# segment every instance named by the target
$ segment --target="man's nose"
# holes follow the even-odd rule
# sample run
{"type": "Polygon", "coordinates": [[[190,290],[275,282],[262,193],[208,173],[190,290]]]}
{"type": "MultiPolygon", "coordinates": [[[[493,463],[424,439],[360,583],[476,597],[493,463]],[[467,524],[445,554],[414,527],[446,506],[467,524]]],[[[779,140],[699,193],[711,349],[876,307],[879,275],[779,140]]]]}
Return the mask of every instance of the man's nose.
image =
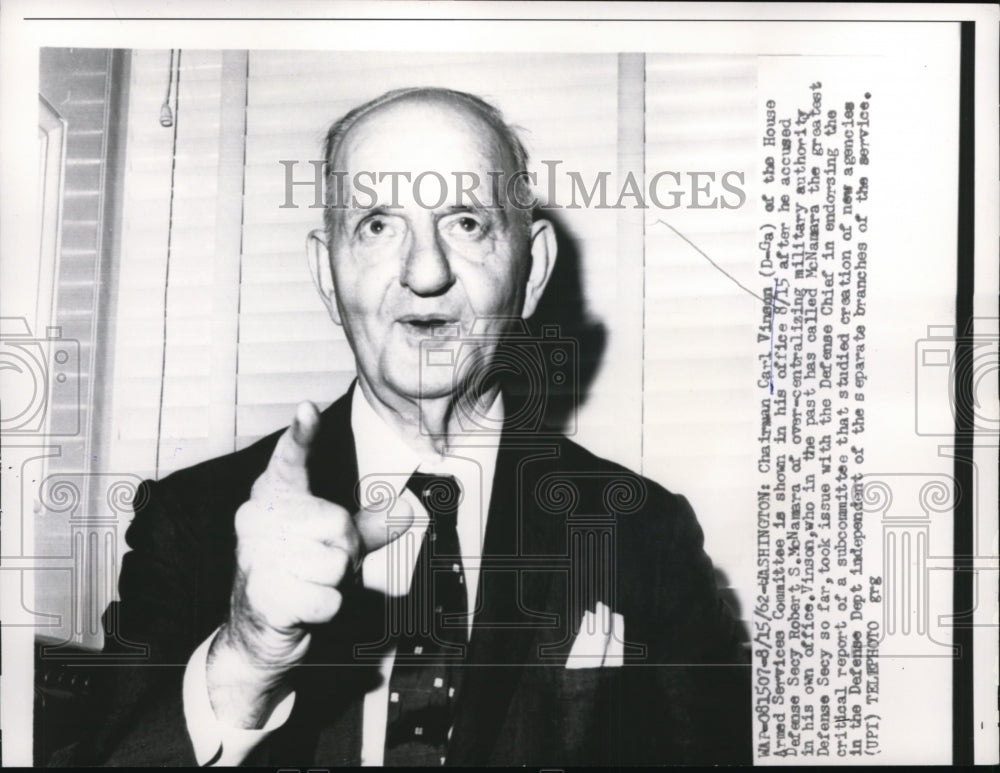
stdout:
{"type": "Polygon", "coordinates": [[[435,229],[426,229],[414,230],[409,248],[404,258],[400,280],[402,284],[418,295],[432,296],[445,293],[454,281],[450,263],[446,252],[442,249],[435,229]]]}

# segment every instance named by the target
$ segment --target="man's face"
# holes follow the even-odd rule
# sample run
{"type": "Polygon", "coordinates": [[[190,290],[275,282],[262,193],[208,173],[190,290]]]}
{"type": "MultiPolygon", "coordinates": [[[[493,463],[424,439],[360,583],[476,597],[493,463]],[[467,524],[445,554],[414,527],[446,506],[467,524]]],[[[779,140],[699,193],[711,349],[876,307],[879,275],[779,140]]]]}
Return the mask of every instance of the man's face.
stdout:
{"type": "Polygon", "coordinates": [[[531,313],[538,293],[526,289],[531,271],[533,230],[502,195],[492,198],[490,180],[503,170],[502,184],[512,171],[493,129],[470,109],[425,99],[401,101],[375,110],[349,129],[332,167],[346,172],[342,199],[348,207],[335,210],[331,232],[327,234],[336,309],[356,357],[360,376],[383,402],[446,397],[457,390],[454,368],[421,366],[421,343],[434,339],[450,351],[458,370],[469,355],[490,362],[498,340],[512,320],[531,313]],[[363,185],[374,189],[374,196],[349,184],[359,172],[374,172],[374,178],[362,175],[363,185]],[[455,172],[466,175],[458,185],[455,172]],[[471,180],[480,182],[469,194],[471,180]]]}

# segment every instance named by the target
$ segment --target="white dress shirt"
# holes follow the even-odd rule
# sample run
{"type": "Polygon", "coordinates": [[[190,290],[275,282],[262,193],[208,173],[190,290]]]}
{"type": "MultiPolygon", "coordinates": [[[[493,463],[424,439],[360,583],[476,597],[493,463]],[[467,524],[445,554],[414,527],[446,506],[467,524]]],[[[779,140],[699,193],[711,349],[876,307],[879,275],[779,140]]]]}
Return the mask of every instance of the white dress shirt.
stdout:
{"type": "MultiPolygon", "coordinates": [[[[429,518],[419,499],[405,486],[413,471],[456,477],[463,491],[458,509],[457,528],[462,555],[469,610],[474,610],[481,565],[481,558],[500,435],[494,432],[471,433],[453,439],[446,455],[421,456],[378,416],[359,387],[353,390],[351,420],[358,465],[361,506],[381,502],[389,493],[410,503],[414,514],[413,524],[398,540],[368,554],[362,561],[363,586],[397,596],[408,593],[416,560],[429,518]]],[[[217,630],[195,650],[186,667],[183,686],[183,706],[187,727],[198,765],[239,765],[259,743],[286,722],[294,706],[295,693],[288,695],[273,711],[262,729],[244,729],[224,725],[216,719],[208,694],[206,669],[207,653],[217,630]]],[[[395,654],[394,648],[386,653],[379,664],[383,680],[364,696],[361,765],[382,766],[389,699],[389,679],[395,654]]],[[[504,410],[499,394],[482,422],[482,427],[502,427],[504,410]]],[[[470,637],[473,617],[469,616],[470,637]]]]}

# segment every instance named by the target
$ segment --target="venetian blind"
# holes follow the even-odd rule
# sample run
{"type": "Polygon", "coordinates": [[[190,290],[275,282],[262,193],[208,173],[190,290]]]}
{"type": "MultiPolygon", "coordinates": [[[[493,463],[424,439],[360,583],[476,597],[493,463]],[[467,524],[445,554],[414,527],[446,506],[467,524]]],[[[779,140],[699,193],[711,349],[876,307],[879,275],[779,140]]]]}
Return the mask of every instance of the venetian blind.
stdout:
{"type": "Polygon", "coordinates": [[[113,467],[155,477],[233,449],[235,356],[239,277],[239,243],[243,163],[244,100],[240,94],[246,67],[245,53],[235,52],[182,51],[175,54],[168,115],[162,108],[171,71],[171,51],[134,51],[131,79],[116,352],[113,467]],[[170,126],[161,125],[161,116],[173,120],[170,126]]]}
{"type": "MultiPolygon", "coordinates": [[[[60,336],[70,342],[72,355],[65,367],[75,388],[54,389],[50,408],[50,434],[61,437],[61,457],[52,465],[64,470],[86,469],[90,398],[94,387],[94,356],[95,332],[98,316],[101,245],[101,202],[104,172],[108,101],[107,96],[111,52],[104,49],[51,49],[42,49],[40,57],[40,90],[66,122],[66,149],[62,201],[62,214],[53,324],[58,327],[60,336]]],[[[47,331],[41,330],[35,333],[43,337],[47,331]]]]}
{"type": "MultiPolygon", "coordinates": [[[[755,365],[755,326],[760,302],[736,282],[753,289],[756,279],[754,206],[750,197],[738,208],[692,208],[691,172],[714,173],[708,195],[699,194],[702,207],[721,195],[732,205],[739,199],[719,185],[726,172],[743,172],[743,185],[734,177],[729,182],[745,190],[752,184],[755,159],[756,59],[742,56],[711,57],[648,55],[646,61],[646,178],[664,170],[680,173],[681,185],[664,183],[661,200],[669,203],[668,188],[684,192],[677,209],[651,210],[646,223],[645,278],[644,473],[689,496],[705,530],[707,547],[716,564],[725,568],[732,583],[746,592],[741,578],[750,577],[752,556],[740,534],[746,533],[747,474],[756,467],[751,451],[755,416],[754,391],[748,387],[759,377],[755,365]]],[[[705,185],[709,178],[700,176],[697,185],[705,185]]]]}
{"type": "Polygon", "coordinates": [[[74,566],[71,519],[102,513],[103,499],[99,484],[91,492],[88,461],[99,451],[101,432],[98,403],[102,398],[108,360],[101,337],[101,316],[106,313],[100,284],[108,278],[102,230],[108,161],[114,150],[108,146],[114,53],[106,49],[44,48],[40,51],[39,91],[52,107],[53,114],[65,121],[65,148],[57,254],[53,267],[55,304],[50,297],[40,299],[39,318],[45,318],[56,330],[34,330],[37,338],[52,337],[50,366],[54,377],[48,389],[48,426],[40,431],[49,435],[57,453],[48,453],[44,477],[35,493],[34,554],[39,565],[32,608],[43,612],[37,619],[40,633],[54,640],[93,644],[99,637],[96,616],[82,613],[81,595],[69,600],[70,568],[74,566]],[[64,493],[73,492],[62,501],[52,491],[65,483],[64,493]]]}

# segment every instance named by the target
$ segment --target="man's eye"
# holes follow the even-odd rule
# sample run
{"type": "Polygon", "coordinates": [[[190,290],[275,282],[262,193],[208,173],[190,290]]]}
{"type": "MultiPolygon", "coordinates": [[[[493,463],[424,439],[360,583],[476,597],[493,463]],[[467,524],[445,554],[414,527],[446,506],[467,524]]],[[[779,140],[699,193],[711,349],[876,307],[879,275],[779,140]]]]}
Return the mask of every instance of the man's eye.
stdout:
{"type": "Polygon", "coordinates": [[[467,215],[462,215],[454,218],[445,224],[445,230],[448,234],[460,239],[477,239],[481,238],[486,234],[487,228],[485,224],[475,217],[467,215]]]}
{"type": "Polygon", "coordinates": [[[381,219],[371,219],[362,224],[362,231],[367,234],[374,235],[380,235],[386,228],[386,224],[381,219]]]}
{"type": "Polygon", "coordinates": [[[362,239],[367,239],[384,238],[392,236],[394,232],[392,225],[387,219],[380,217],[372,217],[363,221],[359,227],[359,234],[362,239]]]}

